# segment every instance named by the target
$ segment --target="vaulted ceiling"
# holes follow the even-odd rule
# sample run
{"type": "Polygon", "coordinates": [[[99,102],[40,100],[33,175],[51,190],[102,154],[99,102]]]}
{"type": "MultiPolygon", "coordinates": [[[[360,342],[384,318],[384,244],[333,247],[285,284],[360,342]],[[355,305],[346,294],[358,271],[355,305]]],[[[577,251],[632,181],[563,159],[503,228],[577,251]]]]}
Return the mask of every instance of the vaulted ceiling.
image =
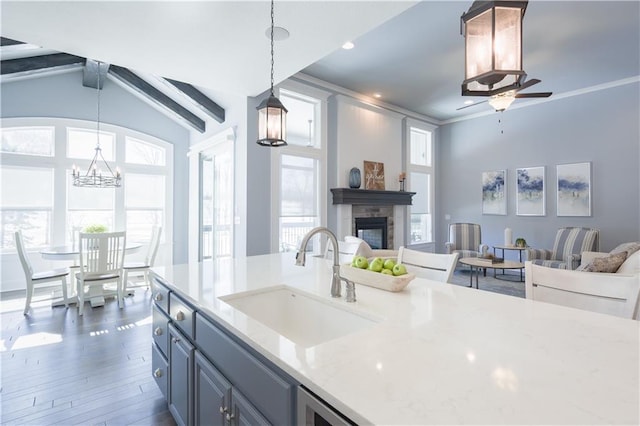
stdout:
{"type": "MultiPolygon", "coordinates": [[[[264,34],[269,25],[269,1],[130,2],[89,1],[85,2],[35,2],[3,1],[0,5],[2,9],[2,36],[37,45],[46,50],[104,61],[129,70],[138,76],[150,74],[189,83],[206,95],[208,89],[255,97],[269,87],[269,40],[264,34]]],[[[463,62],[464,39],[460,34],[460,17],[471,5],[472,1],[360,1],[276,1],[276,25],[285,27],[292,36],[275,44],[275,81],[279,82],[300,71],[305,74],[366,95],[381,93],[381,101],[445,122],[465,116],[491,112],[488,106],[476,106],[458,111],[466,98],[460,95],[460,85],[464,77],[463,62]],[[339,48],[347,40],[354,40],[355,48],[348,51],[339,48]]],[[[640,73],[640,1],[552,1],[530,0],[524,20],[523,63],[529,77],[543,80],[528,91],[552,91],[554,96],[545,100],[517,100],[511,109],[639,80],[640,73]]]]}

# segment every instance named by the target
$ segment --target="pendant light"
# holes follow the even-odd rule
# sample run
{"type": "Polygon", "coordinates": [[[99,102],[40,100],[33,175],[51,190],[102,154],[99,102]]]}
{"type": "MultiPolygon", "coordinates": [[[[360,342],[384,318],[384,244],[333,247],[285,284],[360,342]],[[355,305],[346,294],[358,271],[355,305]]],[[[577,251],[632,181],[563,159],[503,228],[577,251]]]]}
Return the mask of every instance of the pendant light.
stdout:
{"type": "Polygon", "coordinates": [[[73,165],[72,174],[72,178],[73,186],[80,187],[105,188],[111,188],[120,187],[122,176],[118,167],[114,173],[104,158],[101,151],[100,144],[100,91],[101,93],[100,79],[102,62],[97,62],[98,69],[97,74],[97,120],[96,133],[97,141],[94,156],[85,174],[81,173],[80,169],[73,165]],[[99,168],[100,161],[106,168],[104,171],[99,168]]]}
{"type": "Polygon", "coordinates": [[[257,144],[264,146],[278,147],[287,145],[286,139],[286,115],[288,111],[281,102],[274,94],[273,88],[274,82],[274,1],[271,0],[271,29],[270,33],[271,51],[271,80],[270,95],[257,107],[258,113],[258,137],[257,144]]]}
{"type": "Polygon", "coordinates": [[[469,10],[461,16],[462,32],[465,38],[465,79],[462,85],[462,96],[491,96],[503,92],[519,88],[526,78],[526,74],[522,68],[522,23],[528,1],[524,1],[474,1],[469,10]]]}

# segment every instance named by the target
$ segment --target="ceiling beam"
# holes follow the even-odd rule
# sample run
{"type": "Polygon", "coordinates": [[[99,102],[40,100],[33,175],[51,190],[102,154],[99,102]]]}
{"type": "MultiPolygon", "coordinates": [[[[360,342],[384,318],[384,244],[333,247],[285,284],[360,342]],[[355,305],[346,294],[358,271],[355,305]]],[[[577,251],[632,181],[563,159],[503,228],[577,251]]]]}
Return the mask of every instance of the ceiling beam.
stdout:
{"type": "Polygon", "coordinates": [[[114,65],[111,65],[108,72],[136,91],[148,97],[159,105],[169,110],[186,121],[191,126],[203,134],[206,129],[206,123],[201,119],[147,82],[128,69],[114,65]]]}
{"type": "Polygon", "coordinates": [[[196,102],[199,107],[206,113],[220,123],[225,122],[225,109],[220,106],[196,88],[190,84],[166,78],[165,80],[196,102]]]}
{"type": "Polygon", "coordinates": [[[23,42],[14,40],[4,37],[0,37],[0,46],[10,46],[15,45],[24,44],[23,42]]]}
{"type": "Polygon", "coordinates": [[[6,60],[2,60],[0,64],[1,75],[13,74],[23,72],[27,72],[72,65],[83,65],[85,61],[84,58],[64,53],[57,53],[48,55],[36,56],[6,60]]]}

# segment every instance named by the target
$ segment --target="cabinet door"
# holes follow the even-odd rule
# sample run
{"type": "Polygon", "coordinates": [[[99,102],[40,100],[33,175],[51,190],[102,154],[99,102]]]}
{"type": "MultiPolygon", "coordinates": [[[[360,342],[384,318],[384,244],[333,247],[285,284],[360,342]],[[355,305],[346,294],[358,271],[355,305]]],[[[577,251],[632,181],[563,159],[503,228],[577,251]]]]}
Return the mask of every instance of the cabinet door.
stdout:
{"type": "Polygon", "coordinates": [[[232,413],[229,417],[230,423],[232,425],[250,426],[261,425],[270,425],[269,421],[238,391],[234,387],[232,394],[232,413]]]}
{"type": "Polygon", "coordinates": [[[169,409],[177,423],[184,426],[193,424],[191,411],[192,393],[193,361],[193,354],[194,348],[188,340],[171,324],[168,326],[169,332],[169,393],[168,397],[169,409]]]}
{"type": "Polygon", "coordinates": [[[194,413],[194,425],[226,426],[226,421],[225,417],[230,408],[231,390],[231,385],[213,365],[197,350],[195,354],[194,413]]]}

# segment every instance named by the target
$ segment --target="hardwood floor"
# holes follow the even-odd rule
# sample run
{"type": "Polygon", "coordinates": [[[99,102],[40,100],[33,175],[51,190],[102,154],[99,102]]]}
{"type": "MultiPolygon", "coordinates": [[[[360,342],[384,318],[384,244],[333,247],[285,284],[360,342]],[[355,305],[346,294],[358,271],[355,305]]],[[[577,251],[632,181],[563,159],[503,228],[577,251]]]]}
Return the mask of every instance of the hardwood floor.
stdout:
{"type": "Polygon", "coordinates": [[[78,315],[76,306],[52,308],[49,301],[34,303],[28,316],[23,316],[24,294],[4,296],[0,303],[0,375],[1,379],[0,392],[1,407],[0,421],[1,425],[70,425],[74,424],[93,425],[175,425],[166,403],[151,375],[151,312],[150,291],[138,287],[134,296],[126,297],[124,309],[119,309],[115,299],[108,299],[104,307],[92,308],[86,303],[83,318],[78,315]]]}

